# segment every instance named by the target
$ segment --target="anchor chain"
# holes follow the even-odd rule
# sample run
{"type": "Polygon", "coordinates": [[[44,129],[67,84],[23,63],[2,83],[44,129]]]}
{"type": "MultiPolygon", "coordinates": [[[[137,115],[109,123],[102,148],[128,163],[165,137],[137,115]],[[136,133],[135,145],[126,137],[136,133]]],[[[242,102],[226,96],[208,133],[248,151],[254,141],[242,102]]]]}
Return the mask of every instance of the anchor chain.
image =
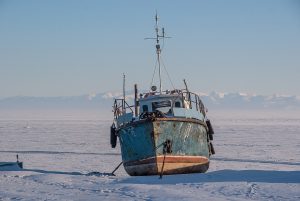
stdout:
{"type": "Polygon", "coordinates": [[[172,153],[172,141],[168,139],[163,143],[163,153],[164,155],[163,162],[161,170],[159,179],[162,179],[164,167],[166,155],[168,153],[172,153]]]}

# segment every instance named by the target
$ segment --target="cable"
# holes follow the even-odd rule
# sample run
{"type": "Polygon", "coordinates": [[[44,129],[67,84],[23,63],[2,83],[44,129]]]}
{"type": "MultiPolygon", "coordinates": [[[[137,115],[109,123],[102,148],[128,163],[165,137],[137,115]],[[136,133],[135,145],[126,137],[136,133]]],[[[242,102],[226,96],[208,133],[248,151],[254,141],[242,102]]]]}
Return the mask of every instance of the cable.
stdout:
{"type": "Polygon", "coordinates": [[[174,85],[167,70],[161,57],[161,61],[163,66],[165,70],[169,80],[173,88],[174,89],[175,89],[174,85]]]}
{"type": "Polygon", "coordinates": [[[151,84],[150,85],[150,89],[151,89],[155,75],[157,67],[158,60],[156,60],[154,71],[152,77],[151,84]]]}

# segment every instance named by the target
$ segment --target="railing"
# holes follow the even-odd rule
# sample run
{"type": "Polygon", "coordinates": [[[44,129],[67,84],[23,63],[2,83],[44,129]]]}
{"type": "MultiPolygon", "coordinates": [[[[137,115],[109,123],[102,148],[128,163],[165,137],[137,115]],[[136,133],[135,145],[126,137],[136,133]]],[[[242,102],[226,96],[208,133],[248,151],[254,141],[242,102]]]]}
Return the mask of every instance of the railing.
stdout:
{"type": "Polygon", "coordinates": [[[189,102],[190,108],[190,109],[194,108],[205,116],[206,115],[205,112],[205,108],[203,103],[198,95],[192,92],[191,92],[184,90],[182,92],[182,99],[189,102]]]}
{"type": "MultiPolygon", "coordinates": [[[[168,90],[161,92],[163,93],[157,92],[150,92],[141,94],[141,97],[146,98],[149,96],[160,95],[158,94],[168,95],[177,94],[179,98],[180,96],[182,99],[182,103],[183,107],[185,105],[184,101],[188,102],[189,106],[190,109],[194,108],[205,116],[206,115],[205,108],[203,103],[198,95],[185,89],[180,89],[182,90],[176,89],[174,90],[168,90]]],[[[174,106],[175,105],[171,106],[174,107],[174,106]]]]}
{"type": "Polygon", "coordinates": [[[133,113],[133,109],[131,109],[135,106],[131,106],[123,99],[115,99],[113,109],[114,114],[114,118],[116,119],[120,116],[128,112],[126,111],[129,110],[133,113]]]}
{"type": "MultiPolygon", "coordinates": [[[[170,95],[175,94],[173,95],[178,95],[178,98],[181,97],[182,103],[182,107],[193,109],[202,113],[205,118],[206,115],[205,108],[203,103],[198,95],[192,92],[186,91],[188,90],[182,89],[184,90],[179,90],[165,91],[162,93],[157,92],[153,92],[145,93],[141,94],[141,98],[145,98],[149,96],[152,96],[161,94],[170,95]]],[[[134,105],[130,105],[123,99],[115,99],[113,107],[114,117],[116,119],[117,119],[121,116],[127,113],[131,113],[134,114],[134,105]]],[[[173,100],[172,109],[174,106],[174,102],[173,100]]]]}

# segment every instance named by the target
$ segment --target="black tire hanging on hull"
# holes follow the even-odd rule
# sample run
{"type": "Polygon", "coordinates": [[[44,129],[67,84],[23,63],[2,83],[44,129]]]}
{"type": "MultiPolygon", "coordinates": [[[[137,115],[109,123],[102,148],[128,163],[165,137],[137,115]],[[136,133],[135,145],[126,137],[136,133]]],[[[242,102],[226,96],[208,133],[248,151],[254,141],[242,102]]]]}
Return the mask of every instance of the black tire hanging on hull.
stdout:
{"type": "Polygon", "coordinates": [[[206,119],[206,123],[208,128],[208,133],[209,135],[213,135],[214,133],[214,131],[209,119],[207,121],[206,119]]]}
{"type": "Polygon", "coordinates": [[[212,143],[210,141],[210,150],[212,155],[216,154],[215,153],[215,151],[212,143]]]}
{"type": "Polygon", "coordinates": [[[114,148],[116,147],[117,141],[116,129],[114,124],[112,124],[111,128],[110,139],[111,147],[114,148]]]}

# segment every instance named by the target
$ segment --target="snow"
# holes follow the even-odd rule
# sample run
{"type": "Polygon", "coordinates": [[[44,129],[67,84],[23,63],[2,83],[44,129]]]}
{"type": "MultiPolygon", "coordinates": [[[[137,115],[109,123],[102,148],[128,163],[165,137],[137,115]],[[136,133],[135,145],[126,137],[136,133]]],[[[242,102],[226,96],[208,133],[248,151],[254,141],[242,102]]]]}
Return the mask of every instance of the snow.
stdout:
{"type": "Polygon", "coordinates": [[[115,176],[107,176],[121,161],[119,144],[115,150],[109,147],[109,127],[112,120],[105,120],[93,113],[84,112],[71,114],[52,115],[47,118],[47,113],[21,116],[14,119],[12,114],[9,118],[5,118],[4,113],[0,113],[0,162],[16,162],[16,154],[20,155],[19,160],[24,162],[24,169],[13,169],[0,171],[0,200],[300,200],[300,115],[296,113],[291,114],[275,112],[270,112],[210,111],[209,115],[215,130],[214,143],[216,155],[212,157],[209,171],[204,174],[174,175],[164,176],[162,180],[157,176],[129,177],[122,166],[117,171],[115,176]]]}

